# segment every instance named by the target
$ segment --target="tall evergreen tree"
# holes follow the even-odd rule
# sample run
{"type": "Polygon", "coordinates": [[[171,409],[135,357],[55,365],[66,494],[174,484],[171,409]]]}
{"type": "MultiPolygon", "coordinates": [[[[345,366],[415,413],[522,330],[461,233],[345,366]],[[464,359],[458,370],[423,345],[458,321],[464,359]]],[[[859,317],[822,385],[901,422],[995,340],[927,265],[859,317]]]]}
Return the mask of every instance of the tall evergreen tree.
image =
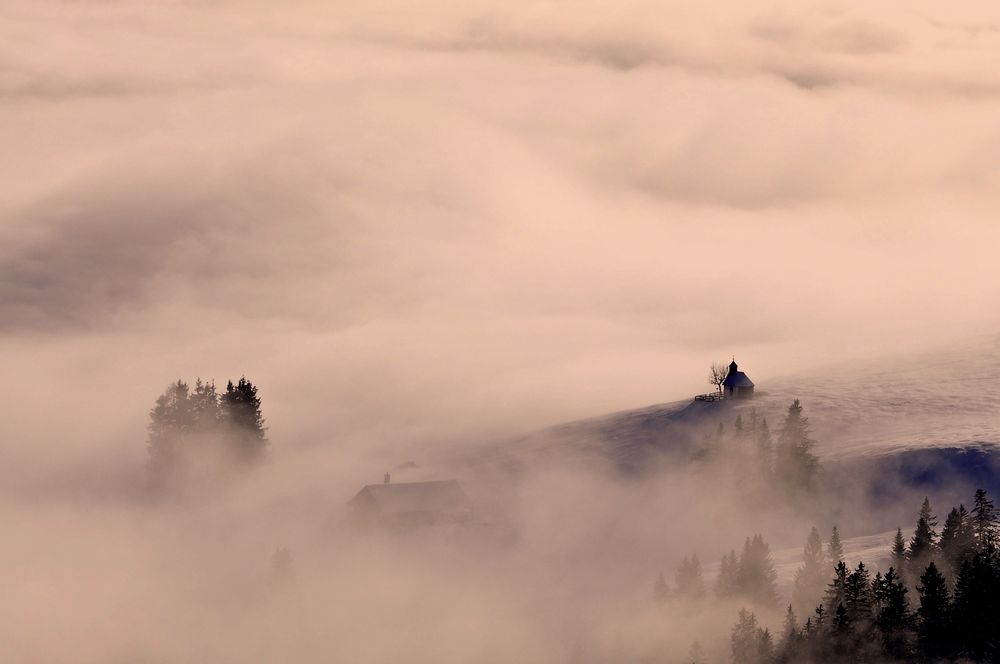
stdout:
{"type": "Polygon", "coordinates": [[[192,432],[193,420],[189,386],[184,382],[179,380],[172,384],[158,397],[150,414],[147,444],[149,455],[149,467],[151,476],[155,483],[162,483],[177,464],[185,442],[192,432]]]}
{"type": "Polygon", "coordinates": [[[230,380],[222,397],[222,409],[223,417],[234,436],[237,449],[244,459],[256,459],[261,456],[267,443],[266,434],[257,387],[243,376],[235,385],[230,380]]]}
{"type": "Polygon", "coordinates": [[[778,440],[775,462],[776,475],[791,489],[807,489],[811,487],[818,465],[818,458],[810,451],[815,444],[811,436],[808,420],[802,413],[800,402],[796,399],[790,406],[778,440]]]}
{"type": "Polygon", "coordinates": [[[989,499],[985,490],[977,489],[974,499],[974,506],[971,513],[972,517],[973,532],[977,552],[986,556],[991,557],[997,553],[998,543],[998,522],[997,511],[993,502],[989,499]]]}
{"type": "Polygon", "coordinates": [[[897,528],[897,532],[894,539],[890,557],[892,567],[896,570],[897,575],[901,575],[908,565],[906,545],[900,528],[897,528]]]}
{"type": "Polygon", "coordinates": [[[758,626],[755,614],[744,609],[740,609],[737,622],[731,633],[731,651],[733,664],[756,664],[758,648],[758,626]]]}
{"type": "Polygon", "coordinates": [[[871,579],[863,562],[859,562],[857,568],[847,577],[844,594],[844,603],[853,624],[863,626],[871,622],[872,616],[872,610],[871,579]]]}
{"type": "Polygon", "coordinates": [[[808,535],[803,552],[803,564],[795,573],[792,597],[794,608],[801,612],[805,612],[813,606],[822,593],[825,586],[828,571],[827,560],[823,550],[823,544],[818,530],[814,526],[808,535]]]}
{"type": "Polygon", "coordinates": [[[965,561],[970,559],[976,548],[976,541],[972,522],[964,504],[957,508],[953,508],[946,518],[939,543],[939,547],[953,574],[956,575],[965,561]]]}
{"type": "Polygon", "coordinates": [[[844,559],[844,551],[837,525],[834,524],[828,544],[828,565],[835,566],[844,559]]]}
{"type": "Polygon", "coordinates": [[[912,623],[907,597],[907,589],[898,576],[894,568],[890,567],[884,576],[878,577],[873,584],[873,595],[878,608],[874,619],[875,625],[881,637],[882,650],[891,657],[903,658],[909,653],[909,629],[912,623]]]}
{"type": "Polygon", "coordinates": [[[756,604],[762,606],[774,606],[777,602],[776,579],[777,577],[769,547],[761,535],[757,534],[745,541],[743,552],[740,558],[737,575],[737,586],[742,594],[756,604]]]}
{"type": "Polygon", "coordinates": [[[705,594],[705,585],[702,573],[700,562],[696,556],[690,556],[683,559],[675,574],[675,583],[677,594],[684,597],[689,600],[700,600],[704,598],[705,594]]]}
{"type": "Polygon", "coordinates": [[[192,424],[193,428],[203,434],[210,434],[215,433],[222,417],[219,396],[216,390],[214,382],[204,382],[198,377],[195,384],[195,389],[190,395],[190,407],[192,424]]]}
{"type": "Polygon", "coordinates": [[[935,659],[946,656],[950,649],[950,623],[951,603],[945,579],[938,569],[934,562],[930,562],[920,578],[920,584],[917,589],[920,597],[918,636],[921,649],[925,655],[935,659]]]}
{"type": "Polygon", "coordinates": [[[739,563],[735,551],[730,551],[730,553],[723,557],[720,564],[719,573],[716,585],[716,594],[720,597],[730,597],[736,595],[738,591],[738,573],[739,563]]]}
{"type": "Polygon", "coordinates": [[[768,629],[759,628],[755,614],[744,609],[739,609],[738,620],[731,633],[731,651],[733,664],[770,664],[774,657],[774,648],[773,639],[768,629]]]}
{"type": "Polygon", "coordinates": [[[842,560],[837,563],[835,570],[835,575],[833,579],[829,584],[824,595],[824,604],[826,611],[829,615],[834,615],[838,606],[843,606],[846,596],[847,579],[849,575],[849,571],[845,562],[842,560]]]}
{"type": "Polygon", "coordinates": [[[915,531],[910,543],[908,557],[914,577],[922,571],[933,558],[937,548],[936,538],[937,534],[935,530],[937,523],[932,511],[929,500],[926,496],[921,507],[915,531]]]}
{"type": "Polygon", "coordinates": [[[975,554],[970,560],[966,560],[961,566],[956,583],[954,603],[954,626],[959,653],[976,661],[997,661],[1000,657],[1000,584],[996,567],[985,554],[975,554]]]}

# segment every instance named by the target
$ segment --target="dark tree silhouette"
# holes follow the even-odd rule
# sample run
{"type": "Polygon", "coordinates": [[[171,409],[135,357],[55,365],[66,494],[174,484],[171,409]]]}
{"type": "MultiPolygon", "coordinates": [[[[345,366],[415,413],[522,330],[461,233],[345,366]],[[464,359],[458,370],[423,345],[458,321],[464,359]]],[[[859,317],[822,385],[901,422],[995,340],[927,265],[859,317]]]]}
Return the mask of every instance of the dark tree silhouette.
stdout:
{"type": "Polygon", "coordinates": [[[258,458],[267,442],[257,387],[243,377],[236,385],[229,381],[225,395],[218,395],[214,382],[203,382],[199,377],[193,391],[181,380],[171,384],[157,400],[150,414],[148,429],[148,445],[150,478],[154,487],[163,488],[170,482],[183,478],[211,477],[235,459],[250,459],[258,458]]]}
{"type": "Polygon", "coordinates": [[[910,543],[908,557],[912,577],[916,577],[935,556],[937,548],[935,527],[937,523],[932,511],[929,500],[926,496],[921,507],[915,531],[910,543]]]}
{"type": "Polygon", "coordinates": [[[952,508],[945,521],[939,543],[939,547],[954,577],[961,568],[963,563],[971,558],[976,549],[976,541],[972,519],[963,504],[956,508],[952,508]]]}
{"type": "Polygon", "coordinates": [[[1000,590],[996,566],[987,555],[977,553],[962,564],[956,582],[954,602],[954,628],[957,639],[959,654],[977,661],[996,661],[1000,653],[1000,590]]]}
{"type": "Polygon", "coordinates": [[[723,392],[722,386],[728,374],[728,365],[724,363],[719,363],[713,362],[710,367],[708,382],[716,387],[719,395],[721,396],[723,392]]]}
{"type": "Polygon", "coordinates": [[[949,650],[951,604],[949,594],[944,576],[940,572],[934,562],[930,562],[920,578],[920,584],[917,589],[920,596],[920,605],[918,612],[920,619],[918,634],[920,645],[923,652],[932,657],[944,657],[949,650]]]}
{"type": "Polygon", "coordinates": [[[977,552],[990,556],[997,554],[998,534],[998,521],[997,512],[992,501],[988,498],[985,490],[979,489],[975,492],[974,505],[971,514],[972,518],[973,532],[977,552]]]}
{"type": "Polygon", "coordinates": [[[230,430],[239,453],[244,459],[253,460],[260,458],[267,443],[266,434],[257,387],[243,376],[235,385],[230,380],[222,397],[222,408],[223,418],[230,430]]]}
{"type": "Polygon", "coordinates": [[[778,477],[789,489],[810,489],[819,464],[817,457],[811,452],[811,448],[815,445],[815,441],[811,438],[808,420],[802,413],[800,402],[796,399],[789,407],[778,441],[775,460],[775,469],[778,477]]]}

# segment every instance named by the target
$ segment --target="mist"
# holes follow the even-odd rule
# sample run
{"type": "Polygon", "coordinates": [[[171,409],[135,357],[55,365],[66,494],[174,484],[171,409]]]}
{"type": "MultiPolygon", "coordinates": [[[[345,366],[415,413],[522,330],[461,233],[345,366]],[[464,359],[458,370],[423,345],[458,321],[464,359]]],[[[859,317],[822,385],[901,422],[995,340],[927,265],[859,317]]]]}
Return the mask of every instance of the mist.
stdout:
{"type": "MultiPolygon", "coordinates": [[[[924,494],[942,511],[990,483],[999,431],[997,219],[1000,9],[987,2],[945,8],[935,3],[616,3],[380,2],[374,3],[7,0],[0,16],[0,305],[0,511],[8,534],[0,551],[0,638],[16,661],[140,662],[233,661],[682,661],[697,640],[711,661],[728,661],[727,635],[740,601],[658,604],[650,599],[655,579],[697,554],[711,587],[720,558],[760,532],[775,555],[783,599],[809,528],[843,530],[849,558],[912,523],[924,494]],[[164,495],[151,491],[147,425],[157,397],[176,380],[236,381],[243,375],[259,386],[269,450],[258,468],[164,495]],[[758,385],[753,406],[777,434],[794,398],[809,416],[822,469],[814,496],[791,502],[734,462],[697,463],[707,439],[750,405],[674,420],[706,384],[709,363],[735,357],[758,385]],[[404,530],[358,527],[346,503],[387,472],[395,483],[457,479],[472,505],[473,526],[404,530]]],[[[777,605],[760,620],[779,624],[777,605]]]]}

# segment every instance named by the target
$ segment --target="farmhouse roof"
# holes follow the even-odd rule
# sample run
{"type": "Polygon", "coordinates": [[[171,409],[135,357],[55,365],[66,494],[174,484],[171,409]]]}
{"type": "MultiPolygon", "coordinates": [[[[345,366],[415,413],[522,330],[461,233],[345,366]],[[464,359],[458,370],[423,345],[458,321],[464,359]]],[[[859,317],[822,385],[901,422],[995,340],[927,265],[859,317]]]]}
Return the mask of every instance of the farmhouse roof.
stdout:
{"type": "Polygon", "coordinates": [[[373,508],[384,514],[401,514],[417,512],[444,513],[471,511],[471,502],[456,480],[435,481],[368,485],[362,488],[349,503],[352,507],[362,507],[373,508]]]}

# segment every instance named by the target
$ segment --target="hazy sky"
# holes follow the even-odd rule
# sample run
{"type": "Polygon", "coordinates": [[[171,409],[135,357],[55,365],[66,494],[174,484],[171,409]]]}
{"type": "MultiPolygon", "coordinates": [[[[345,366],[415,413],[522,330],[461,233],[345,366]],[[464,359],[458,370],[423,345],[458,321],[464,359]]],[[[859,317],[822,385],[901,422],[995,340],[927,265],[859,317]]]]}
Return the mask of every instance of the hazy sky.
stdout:
{"type": "Polygon", "coordinates": [[[706,364],[735,353],[758,382],[839,359],[933,344],[996,329],[1000,196],[1000,7],[990,2],[945,7],[933,2],[803,3],[541,2],[70,2],[6,0],[0,12],[0,346],[4,466],[31,458],[34,472],[142,461],[146,411],[169,380],[247,376],[259,384],[273,439],[290,449],[361,439],[380,446],[395,440],[478,439],[599,412],[682,398],[706,390],[706,364]]]}

